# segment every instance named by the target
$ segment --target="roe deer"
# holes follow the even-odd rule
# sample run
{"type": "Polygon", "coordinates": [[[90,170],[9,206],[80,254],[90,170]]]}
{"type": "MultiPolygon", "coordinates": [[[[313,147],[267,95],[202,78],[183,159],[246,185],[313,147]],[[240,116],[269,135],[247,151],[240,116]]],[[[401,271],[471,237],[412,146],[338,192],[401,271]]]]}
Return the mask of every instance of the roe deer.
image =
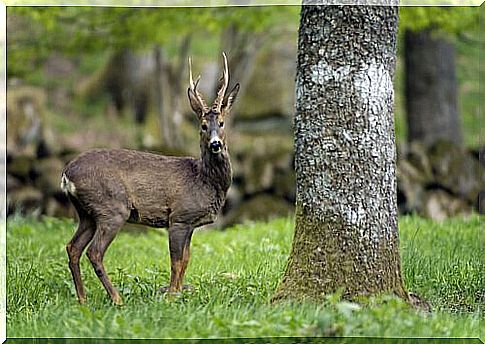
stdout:
{"type": "Polygon", "coordinates": [[[231,165],[225,139],[224,119],[230,111],[239,89],[239,83],[226,95],[229,79],[229,75],[226,56],[223,52],[224,68],[214,104],[209,108],[197,88],[200,78],[193,82],[191,63],[189,58],[189,72],[190,86],[188,90],[188,96],[191,107],[198,117],[200,124],[200,158],[164,156],[141,151],[122,149],[96,149],[85,152],[67,164],[62,173],[61,187],[68,196],[77,211],[79,219],[78,229],[66,247],[69,258],[69,264],[79,302],[84,304],[86,297],[80,273],[79,260],[84,249],[91,242],[87,254],[96,274],[115,304],[122,304],[122,299],[105,272],[103,258],[108,247],[125,222],[137,223],[155,227],[168,227],[171,274],[168,292],[179,292],[182,288],[182,283],[189,260],[189,251],[192,234],[195,228],[213,222],[224,203],[232,178],[231,165]]]}

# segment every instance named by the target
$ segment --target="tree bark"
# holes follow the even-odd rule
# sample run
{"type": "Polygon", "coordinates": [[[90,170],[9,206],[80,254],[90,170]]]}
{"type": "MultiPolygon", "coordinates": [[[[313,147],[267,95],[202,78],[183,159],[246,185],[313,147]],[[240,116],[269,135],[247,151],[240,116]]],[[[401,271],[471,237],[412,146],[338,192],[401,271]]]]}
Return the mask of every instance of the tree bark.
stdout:
{"type": "Polygon", "coordinates": [[[453,43],[449,42],[442,37],[434,36],[430,30],[415,32],[408,30],[405,34],[405,57],[406,79],[405,84],[408,138],[408,142],[419,141],[429,146],[440,139],[451,141],[461,146],[463,142],[460,119],[458,111],[457,92],[457,79],[455,69],[455,51],[453,43]]]}
{"type": "Polygon", "coordinates": [[[292,251],[281,283],[275,296],[275,300],[283,298],[309,298],[321,300],[325,294],[341,291],[346,299],[383,292],[390,292],[408,300],[401,276],[397,220],[394,119],[393,114],[393,81],[396,58],[397,7],[383,6],[302,6],[298,45],[296,88],[295,143],[295,160],[297,179],[296,222],[292,251]]]}

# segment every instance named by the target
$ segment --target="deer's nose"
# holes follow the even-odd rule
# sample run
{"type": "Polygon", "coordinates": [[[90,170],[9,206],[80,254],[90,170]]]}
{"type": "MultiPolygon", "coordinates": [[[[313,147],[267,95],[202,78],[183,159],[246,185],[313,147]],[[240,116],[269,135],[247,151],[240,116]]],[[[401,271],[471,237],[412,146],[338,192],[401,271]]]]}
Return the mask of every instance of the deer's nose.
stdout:
{"type": "Polygon", "coordinates": [[[218,153],[221,151],[222,147],[222,142],[219,137],[216,130],[212,130],[211,133],[210,137],[209,146],[210,150],[214,153],[218,153]]]}
{"type": "Polygon", "coordinates": [[[209,146],[209,147],[213,153],[219,153],[221,151],[222,147],[222,142],[218,139],[214,139],[210,141],[209,146]]]}

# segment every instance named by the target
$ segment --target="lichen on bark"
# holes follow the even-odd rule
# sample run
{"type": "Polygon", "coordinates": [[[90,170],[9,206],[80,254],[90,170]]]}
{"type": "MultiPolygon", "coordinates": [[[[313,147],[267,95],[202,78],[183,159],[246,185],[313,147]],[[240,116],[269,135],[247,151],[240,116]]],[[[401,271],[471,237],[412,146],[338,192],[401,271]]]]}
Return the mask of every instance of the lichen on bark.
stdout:
{"type": "Polygon", "coordinates": [[[396,56],[397,7],[383,6],[302,6],[297,63],[295,131],[295,158],[297,181],[296,220],[293,246],[282,282],[274,299],[290,297],[322,299],[324,295],[341,290],[347,298],[390,291],[408,300],[401,276],[397,222],[394,119],[393,115],[394,97],[392,82],[394,76],[396,56]]]}

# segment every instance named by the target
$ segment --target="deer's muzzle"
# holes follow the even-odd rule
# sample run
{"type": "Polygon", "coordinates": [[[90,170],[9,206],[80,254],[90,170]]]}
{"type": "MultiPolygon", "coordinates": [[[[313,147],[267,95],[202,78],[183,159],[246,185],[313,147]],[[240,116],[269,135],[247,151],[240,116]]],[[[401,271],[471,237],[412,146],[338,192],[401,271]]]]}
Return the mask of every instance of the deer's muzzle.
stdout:
{"type": "Polygon", "coordinates": [[[210,149],[212,153],[220,153],[222,150],[222,146],[223,146],[222,142],[217,134],[217,133],[215,130],[211,132],[211,137],[209,143],[209,149],[210,149]]]}

